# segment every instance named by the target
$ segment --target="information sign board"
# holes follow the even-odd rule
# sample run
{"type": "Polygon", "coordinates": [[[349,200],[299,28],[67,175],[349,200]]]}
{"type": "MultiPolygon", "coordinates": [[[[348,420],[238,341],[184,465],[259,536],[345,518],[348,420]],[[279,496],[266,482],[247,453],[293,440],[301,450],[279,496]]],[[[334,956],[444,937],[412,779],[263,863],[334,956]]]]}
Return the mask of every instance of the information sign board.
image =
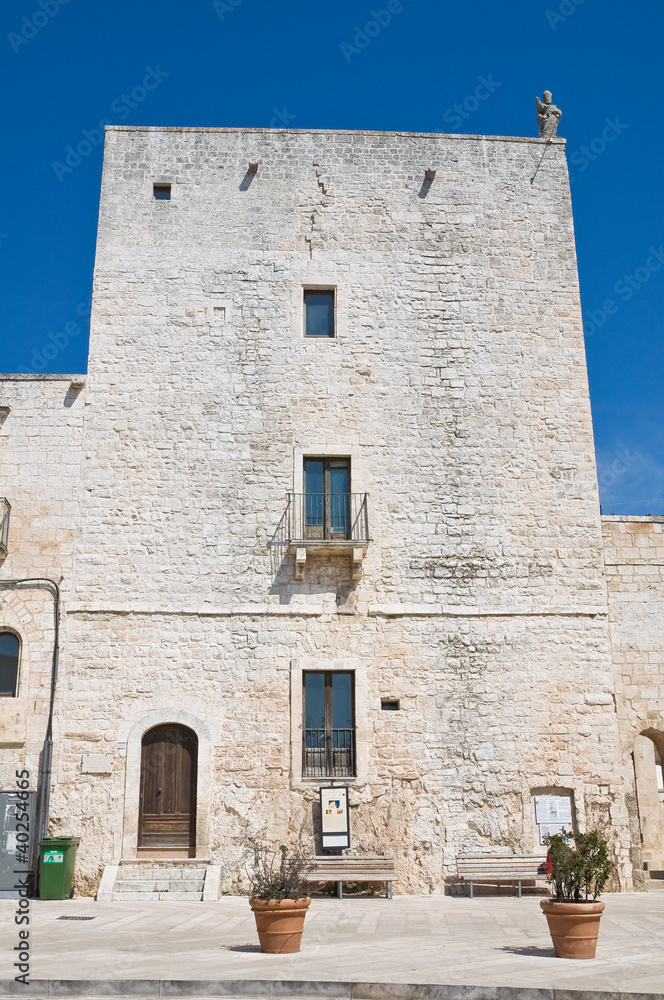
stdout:
{"type": "Polygon", "coordinates": [[[536,820],[538,824],[557,824],[566,825],[569,829],[572,823],[572,811],[571,798],[568,796],[535,796],[536,820]]]}
{"type": "Polygon", "coordinates": [[[350,846],[350,834],[348,800],[348,788],[344,786],[320,787],[321,820],[322,848],[328,850],[341,850],[350,846]]]}

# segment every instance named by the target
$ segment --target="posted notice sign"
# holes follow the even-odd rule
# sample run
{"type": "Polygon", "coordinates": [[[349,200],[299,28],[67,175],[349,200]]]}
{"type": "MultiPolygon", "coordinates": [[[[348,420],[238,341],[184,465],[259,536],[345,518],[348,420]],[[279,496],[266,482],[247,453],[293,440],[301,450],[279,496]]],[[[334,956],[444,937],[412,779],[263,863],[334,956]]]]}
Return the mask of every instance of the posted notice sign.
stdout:
{"type": "Polygon", "coordinates": [[[320,787],[322,849],[335,850],[341,850],[350,846],[350,835],[348,801],[348,789],[346,786],[320,787]]]}
{"type": "Polygon", "coordinates": [[[536,820],[539,830],[539,841],[541,845],[546,845],[547,836],[560,833],[565,829],[571,832],[572,828],[572,802],[570,796],[535,796],[535,804],[536,820]]]}
{"type": "Polygon", "coordinates": [[[44,863],[63,863],[64,859],[64,854],[60,851],[53,850],[49,851],[45,851],[43,858],[44,863]]]}
{"type": "Polygon", "coordinates": [[[550,824],[571,826],[572,820],[572,809],[571,798],[567,796],[535,796],[536,820],[538,824],[550,824]]]}

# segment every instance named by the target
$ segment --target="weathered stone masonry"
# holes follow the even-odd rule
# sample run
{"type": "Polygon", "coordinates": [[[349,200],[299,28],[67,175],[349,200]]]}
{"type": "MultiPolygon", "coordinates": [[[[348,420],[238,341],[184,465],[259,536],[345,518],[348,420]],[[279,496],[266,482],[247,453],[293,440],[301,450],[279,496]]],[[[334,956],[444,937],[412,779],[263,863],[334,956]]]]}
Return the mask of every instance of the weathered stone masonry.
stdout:
{"type": "MultiPolygon", "coordinates": [[[[199,735],[196,855],[222,866],[222,887],[235,889],[244,836],[313,847],[318,780],[301,778],[302,670],[354,670],[358,777],[349,779],[353,850],[396,854],[400,892],[442,892],[459,850],[538,850],[532,798],[535,789],[572,792],[579,827],[598,826],[610,836],[620,887],[629,888],[641,848],[627,809],[635,782],[621,693],[614,676],[570,200],[563,141],[382,133],[112,127],[107,130],[87,386],[67,409],[62,381],[2,381],[30,408],[46,395],[55,409],[35,418],[36,433],[26,444],[13,410],[3,428],[11,505],[60,502],[44,490],[39,471],[49,447],[41,429],[61,438],[74,503],[57,508],[62,524],[43,511],[12,525],[12,547],[1,576],[31,571],[36,535],[60,546],[51,570],[63,575],[65,632],[58,697],[52,828],[80,835],[78,889],[93,893],[104,866],[136,855],[141,736],[153,725],[178,721],[199,735]],[[294,554],[273,542],[291,491],[302,492],[302,459],[322,455],[349,457],[353,492],[369,493],[370,543],[356,580],[347,554],[308,553],[302,581],[296,579],[294,554]],[[336,338],[303,337],[303,288],[336,289],[336,338]],[[84,753],[114,754],[111,773],[82,773],[84,753]],[[171,184],[171,201],[154,200],[153,183],[171,184]],[[381,712],[381,698],[399,699],[399,712],[381,712]]],[[[0,750],[10,771],[19,748],[17,740],[0,750]]]]}
{"type": "Polygon", "coordinates": [[[605,546],[604,553],[609,600],[612,653],[615,668],[616,696],[623,757],[627,763],[625,783],[631,828],[635,883],[637,888],[648,887],[648,870],[661,872],[664,867],[664,790],[661,779],[661,764],[664,752],[664,518],[607,516],[602,519],[605,546]],[[660,766],[659,790],[655,768],[656,759],[660,766]]]}

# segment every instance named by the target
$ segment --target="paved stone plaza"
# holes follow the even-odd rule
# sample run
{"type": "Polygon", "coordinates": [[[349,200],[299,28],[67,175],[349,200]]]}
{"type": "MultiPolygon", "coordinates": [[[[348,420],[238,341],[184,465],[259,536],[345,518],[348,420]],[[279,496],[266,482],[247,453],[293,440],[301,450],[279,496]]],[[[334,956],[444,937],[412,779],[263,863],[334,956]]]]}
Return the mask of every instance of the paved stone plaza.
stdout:
{"type": "MultiPolygon", "coordinates": [[[[221,996],[233,992],[251,997],[251,981],[256,981],[255,996],[269,992],[286,994],[283,983],[311,983],[311,991],[331,997],[349,996],[348,983],[439,984],[536,989],[539,1000],[546,1000],[542,990],[583,991],[587,994],[664,994],[664,893],[607,895],[597,960],[573,962],[555,958],[537,897],[422,897],[314,899],[307,921],[300,955],[272,956],[260,953],[253,919],[245,897],[226,897],[215,903],[96,903],[90,899],[32,903],[31,933],[33,986],[19,995],[47,996],[47,986],[40,994],[36,980],[89,980],[85,996],[124,994],[221,996]],[[108,981],[159,980],[157,984],[124,983],[115,990],[108,981]],[[210,986],[182,985],[182,981],[207,981],[210,986]],[[95,918],[91,920],[61,920],[62,915],[95,918]]],[[[12,900],[0,900],[0,939],[3,943],[0,968],[0,996],[18,993],[16,984],[7,982],[12,972],[11,949],[15,935],[12,900]]],[[[66,995],[73,988],[50,983],[50,995],[66,995]]],[[[495,1000],[497,994],[491,989],[472,995],[495,1000]]]]}

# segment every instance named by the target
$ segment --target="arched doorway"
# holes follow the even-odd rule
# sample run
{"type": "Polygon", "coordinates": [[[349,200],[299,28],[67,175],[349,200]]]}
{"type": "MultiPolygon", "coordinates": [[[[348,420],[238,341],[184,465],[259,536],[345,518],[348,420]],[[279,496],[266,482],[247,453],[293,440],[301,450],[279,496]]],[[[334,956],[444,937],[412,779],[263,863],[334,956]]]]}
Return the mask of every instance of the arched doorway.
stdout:
{"type": "Polygon", "coordinates": [[[634,761],[641,840],[642,858],[645,868],[650,871],[664,871],[664,784],[662,780],[662,761],[664,757],[664,732],[653,730],[646,730],[635,739],[634,761]]]}
{"type": "Polygon", "coordinates": [[[198,756],[198,738],[192,730],[180,724],[169,723],[156,726],[146,732],[142,740],[138,839],[138,849],[141,854],[154,856],[195,857],[196,837],[196,783],[198,756]]]}

